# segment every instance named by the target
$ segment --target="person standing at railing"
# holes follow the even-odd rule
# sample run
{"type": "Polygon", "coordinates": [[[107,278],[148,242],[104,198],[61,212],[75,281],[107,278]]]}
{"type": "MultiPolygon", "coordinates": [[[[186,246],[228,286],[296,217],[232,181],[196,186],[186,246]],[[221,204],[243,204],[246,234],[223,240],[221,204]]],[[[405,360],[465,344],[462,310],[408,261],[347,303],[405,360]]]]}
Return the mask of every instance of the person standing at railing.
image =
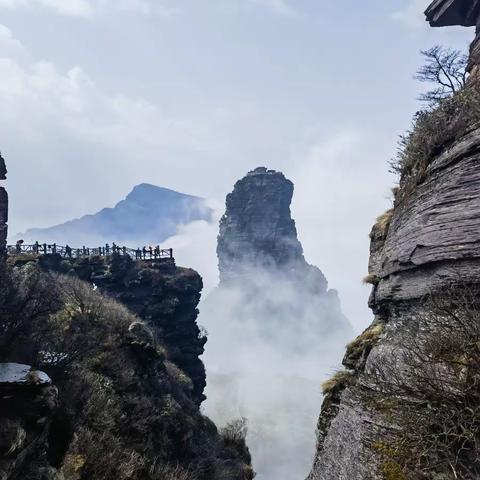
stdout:
{"type": "Polygon", "coordinates": [[[25,242],[22,240],[18,240],[16,243],[16,253],[21,253],[22,249],[22,244],[25,242]]]}
{"type": "Polygon", "coordinates": [[[67,244],[65,248],[65,257],[67,257],[67,256],[71,258],[72,256],[72,251],[71,247],[67,244]]]}

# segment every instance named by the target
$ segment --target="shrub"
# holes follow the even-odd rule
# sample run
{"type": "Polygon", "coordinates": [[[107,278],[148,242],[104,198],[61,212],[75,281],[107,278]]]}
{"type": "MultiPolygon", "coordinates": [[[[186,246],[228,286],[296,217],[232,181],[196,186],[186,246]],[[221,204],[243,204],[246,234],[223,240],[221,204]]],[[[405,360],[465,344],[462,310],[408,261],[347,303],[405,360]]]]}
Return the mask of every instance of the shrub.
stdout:
{"type": "Polygon", "coordinates": [[[440,292],[429,299],[427,313],[422,313],[415,321],[411,320],[403,328],[411,329],[398,352],[400,356],[394,359],[384,358],[373,367],[372,379],[376,385],[376,393],[371,391],[368,395],[371,401],[372,395],[380,406],[384,398],[393,399],[388,415],[397,433],[387,440],[381,439],[388,446],[382,453],[390,463],[396,463],[408,478],[434,479],[443,477],[470,480],[480,477],[480,306],[478,302],[478,293],[466,285],[440,292]]]}
{"type": "Polygon", "coordinates": [[[415,115],[412,130],[400,137],[398,152],[396,158],[392,160],[391,165],[392,171],[399,174],[402,195],[411,190],[415,185],[423,180],[427,168],[435,156],[439,154],[454,141],[463,136],[478,125],[480,118],[480,94],[474,85],[469,85],[448,98],[440,101],[435,108],[420,111],[415,115]]]}
{"type": "Polygon", "coordinates": [[[246,444],[246,440],[248,432],[248,423],[246,418],[242,417],[242,418],[234,420],[229,423],[224,427],[220,431],[220,436],[224,445],[228,448],[232,449],[236,451],[242,456],[247,452],[246,444]]]}
{"type": "Polygon", "coordinates": [[[373,274],[370,273],[362,279],[362,282],[366,285],[374,285],[374,286],[378,284],[380,279],[379,278],[377,275],[373,274]]]}

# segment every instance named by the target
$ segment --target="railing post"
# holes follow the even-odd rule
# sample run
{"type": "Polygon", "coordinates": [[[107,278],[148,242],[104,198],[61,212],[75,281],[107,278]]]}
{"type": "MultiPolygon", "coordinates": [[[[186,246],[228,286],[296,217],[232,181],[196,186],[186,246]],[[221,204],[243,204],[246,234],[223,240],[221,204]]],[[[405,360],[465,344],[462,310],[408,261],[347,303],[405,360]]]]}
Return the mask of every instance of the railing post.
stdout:
{"type": "Polygon", "coordinates": [[[171,248],[169,249],[170,253],[170,258],[173,259],[173,248],[171,248]]]}

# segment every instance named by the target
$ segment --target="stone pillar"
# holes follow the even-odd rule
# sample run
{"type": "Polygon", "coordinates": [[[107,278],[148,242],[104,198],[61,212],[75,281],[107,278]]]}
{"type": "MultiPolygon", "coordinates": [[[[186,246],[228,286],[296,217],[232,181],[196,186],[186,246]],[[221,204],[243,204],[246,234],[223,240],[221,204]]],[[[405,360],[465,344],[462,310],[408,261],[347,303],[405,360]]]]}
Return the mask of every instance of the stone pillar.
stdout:
{"type": "MultiPolygon", "coordinates": [[[[7,238],[8,228],[7,224],[8,222],[8,195],[6,189],[0,186],[0,258],[4,257],[6,253],[7,238]]],[[[6,180],[7,171],[4,159],[0,153],[0,181],[6,180]]]]}

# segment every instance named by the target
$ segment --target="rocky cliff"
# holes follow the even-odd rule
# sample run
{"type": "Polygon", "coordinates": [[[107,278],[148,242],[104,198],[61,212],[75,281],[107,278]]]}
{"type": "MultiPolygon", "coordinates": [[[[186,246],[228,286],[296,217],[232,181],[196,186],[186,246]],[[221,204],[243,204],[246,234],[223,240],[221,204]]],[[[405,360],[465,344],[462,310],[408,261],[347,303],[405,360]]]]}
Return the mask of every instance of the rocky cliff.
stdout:
{"type": "Polygon", "coordinates": [[[290,208],[295,186],[282,173],[259,167],[237,182],[232,193],[227,196],[225,213],[220,222],[217,251],[220,275],[219,292],[226,290],[235,290],[245,297],[239,302],[234,317],[259,318],[259,327],[271,341],[290,335],[289,342],[292,349],[304,347],[305,336],[300,333],[306,329],[314,344],[319,335],[335,332],[346,335],[351,331],[348,322],[342,314],[337,292],[329,289],[327,281],[320,269],[306,262],[290,208]]]}
{"type": "MultiPolygon", "coordinates": [[[[410,147],[400,165],[400,187],[395,196],[394,208],[380,217],[373,228],[368,279],[373,286],[370,304],[376,320],[363,334],[349,345],[343,363],[345,368],[324,385],[326,395],[318,425],[317,455],[309,480],[426,479],[479,479],[478,446],[479,433],[476,413],[480,408],[477,379],[477,347],[480,313],[477,300],[480,281],[480,136],[476,86],[472,82],[467,88],[419,119],[409,138],[410,147]],[[411,153],[428,144],[421,155],[411,153]],[[470,120],[456,123],[459,118],[470,120]]],[[[426,12],[432,25],[477,25],[479,15],[478,1],[435,1],[426,12]]]]}
{"type": "MultiPolygon", "coordinates": [[[[8,196],[6,190],[2,187],[0,187],[0,256],[3,257],[5,253],[6,244],[8,231],[7,225],[8,219],[8,196]]],[[[7,171],[6,167],[5,162],[2,156],[0,154],[0,181],[6,180],[7,171]]]]}
{"type": "Polygon", "coordinates": [[[342,349],[351,333],[350,325],[342,313],[337,292],[329,289],[327,281],[320,269],[306,262],[290,208],[295,186],[282,173],[259,167],[237,182],[232,192],[227,197],[225,214],[221,220],[217,247],[221,285],[205,300],[200,320],[209,330],[209,348],[204,357],[209,371],[206,408],[215,419],[222,422],[234,416],[248,416],[250,429],[249,442],[259,479],[288,480],[305,476],[313,453],[313,424],[317,413],[319,392],[316,377],[333,368],[329,361],[342,349]]]}
{"type": "Polygon", "coordinates": [[[0,445],[6,445],[0,453],[0,466],[6,465],[0,476],[2,480],[36,478],[46,480],[123,479],[247,480],[253,478],[248,449],[245,445],[243,426],[221,431],[199,411],[204,398],[205,370],[200,359],[206,340],[196,323],[202,280],[195,271],[176,267],[173,262],[135,262],[115,255],[111,258],[65,259],[57,255],[36,257],[22,255],[8,257],[8,284],[1,287],[7,291],[1,304],[0,369],[17,363],[23,365],[34,383],[0,385],[0,390],[16,409],[0,411],[6,425],[16,427],[23,440],[18,449],[9,429],[0,432],[0,445]],[[37,371],[44,372],[52,389],[46,392],[38,390],[37,371]],[[49,411],[41,406],[46,394],[51,399],[49,411]],[[25,431],[33,443],[23,438],[25,431]]]}
{"type": "Polygon", "coordinates": [[[197,325],[198,307],[203,286],[201,276],[193,270],[177,267],[173,259],[165,259],[153,261],[133,261],[129,256],[97,257],[67,260],[58,255],[40,257],[39,262],[43,269],[73,275],[83,280],[96,285],[102,293],[116,300],[142,319],[154,332],[157,340],[169,344],[169,358],[191,378],[193,385],[192,395],[198,406],[205,399],[204,390],[206,383],[205,367],[199,357],[203,354],[207,338],[197,325]]]}
{"type": "Polygon", "coordinates": [[[243,423],[234,423],[220,430],[201,413],[200,405],[204,399],[205,370],[200,357],[207,339],[196,323],[202,284],[201,277],[192,270],[177,267],[173,259],[137,261],[116,254],[106,257],[67,258],[56,254],[12,253],[2,260],[3,267],[0,286],[0,480],[251,480],[254,475],[245,441],[246,432],[243,423]]]}
{"type": "MultiPolygon", "coordinates": [[[[295,186],[282,173],[259,167],[237,182],[232,193],[226,197],[226,211],[220,222],[220,231],[217,250],[221,282],[226,283],[244,274],[248,275],[251,268],[289,267],[298,264],[306,266],[301,245],[298,239],[295,223],[291,216],[290,207],[295,186]]],[[[326,289],[326,279],[319,273],[319,288],[326,289]]]]}

